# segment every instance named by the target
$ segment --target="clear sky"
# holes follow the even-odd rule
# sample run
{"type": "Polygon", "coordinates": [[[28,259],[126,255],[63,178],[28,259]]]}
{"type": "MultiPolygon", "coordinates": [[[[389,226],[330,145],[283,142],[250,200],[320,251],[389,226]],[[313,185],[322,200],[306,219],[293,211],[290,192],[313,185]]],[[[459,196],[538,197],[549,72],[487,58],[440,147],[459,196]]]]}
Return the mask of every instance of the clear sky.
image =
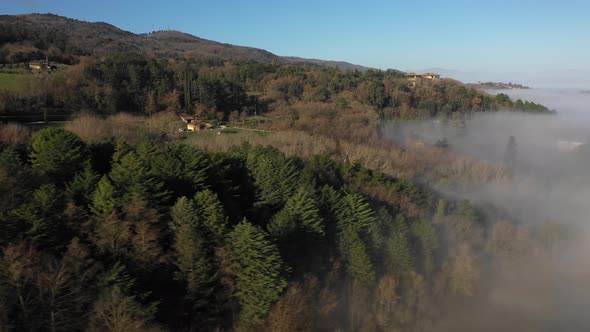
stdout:
{"type": "Polygon", "coordinates": [[[218,0],[167,1],[153,0],[0,0],[0,14],[15,14],[37,12],[49,12],[86,21],[105,21],[128,31],[141,32],[170,28],[217,41],[266,49],[276,54],[346,61],[367,66],[408,70],[434,68],[441,68],[475,72],[545,72],[553,70],[573,70],[590,71],[590,0],[584,0],[444,0],[362,1],[302,0],[280,1],[276,0],[248,1],[218,0]]]}

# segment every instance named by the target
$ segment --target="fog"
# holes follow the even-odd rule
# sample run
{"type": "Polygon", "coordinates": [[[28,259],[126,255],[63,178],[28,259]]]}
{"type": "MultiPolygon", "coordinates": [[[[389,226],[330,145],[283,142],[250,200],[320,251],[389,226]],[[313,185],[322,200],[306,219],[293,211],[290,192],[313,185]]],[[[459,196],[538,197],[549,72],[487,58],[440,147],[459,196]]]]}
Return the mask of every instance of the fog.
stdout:
{"type": "Polygon", "coordinates": [[[395,141],[404,144],[447,142],[448,149],[505,166],[513,170],[513,179],[506,183],[491,183],[483,185],[434,185],[446,197],[466,199],[486,211],[488,220],[510,219],[520,225],[534,227],[547,222],[563,224],[571,231],[567,241],[555,255],[538,261],[534,257],[524,264],[488,271],[485,282],[488,292],[478,305],[471,306],[467,313],[464,309],[448,316],[438,330],[459,331],[556,331],[590,331],[590,318],[586,310],[590,304],[590,163],[590,94],[578,89],[561,88],[499,91],[510,95],[513,99],[520,98],[540,103],[558,111],[557,115],[540,115],[510,112],[477,113],[464,121],[445,121],[435,120],[408,122],[391,122],[384,125],[381,131],[395,141]],[[516,144],[508,144],[511,136],[516,144]]]}

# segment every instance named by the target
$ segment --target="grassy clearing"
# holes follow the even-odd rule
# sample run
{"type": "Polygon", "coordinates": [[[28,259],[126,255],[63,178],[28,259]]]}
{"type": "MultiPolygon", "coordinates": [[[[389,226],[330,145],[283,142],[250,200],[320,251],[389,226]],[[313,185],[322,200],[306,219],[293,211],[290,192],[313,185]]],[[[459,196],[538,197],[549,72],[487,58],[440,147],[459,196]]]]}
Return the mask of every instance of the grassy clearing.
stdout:
{"type": "Polygon", "coordinates": [[[183,134],[185,143],[201,147],[211,151],[217,149],[223,151],[232,146],[239,145],[245,142],[257,144],[261,141],[265,141],[265,137],[269,137],[271,133],[258,131],[246,130],[235,128],[227,128],[222,130],[221,129],[205,130],[197,132],[186,132],[183,134]]]}
{"type": "Polygon", "coordinates": [[[17,82],[17,78],[22,76],[24,74],[10,73],[6,73],[0,72],[0,90],[3,90],[16,91],[18,87],[17,82]]]}

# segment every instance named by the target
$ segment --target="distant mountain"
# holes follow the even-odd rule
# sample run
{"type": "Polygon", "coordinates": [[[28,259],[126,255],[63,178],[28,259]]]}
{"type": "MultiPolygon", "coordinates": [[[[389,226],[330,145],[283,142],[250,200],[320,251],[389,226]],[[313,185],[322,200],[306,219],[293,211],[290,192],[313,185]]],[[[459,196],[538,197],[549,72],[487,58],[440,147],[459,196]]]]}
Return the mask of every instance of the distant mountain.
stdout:
{"type": "Polygon", "coordinates": [[[281,57],[262,49],[226,44],[201,38],[185,33],[177,31],[160,31],[141,34],[135,34],[118,28],[107,23],[101,22],[92,23],[50,14],[29,14],[25,15],[0,15],[0,61],[9,62],[13,59],[26,59],[27,54],[22,54],[24,49],[34,56],[38,56],[42,53],[46,54],[50,48],[53,52],[71,56],[92,55],[100,56],[115,52],[135,52],[150,55],[171,55],[198,56],[231,60],[276,61],[282,63],[310,63],[323,66],[344,69],[352,69],[364,71],[370,68],[344,62],[292,57],[281,57]]]}

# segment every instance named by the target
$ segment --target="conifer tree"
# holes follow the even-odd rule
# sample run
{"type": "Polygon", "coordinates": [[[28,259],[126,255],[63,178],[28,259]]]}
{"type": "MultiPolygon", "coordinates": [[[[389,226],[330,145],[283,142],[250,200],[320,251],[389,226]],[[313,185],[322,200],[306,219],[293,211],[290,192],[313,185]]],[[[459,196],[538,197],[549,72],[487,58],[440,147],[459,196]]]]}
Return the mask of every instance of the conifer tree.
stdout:
{"type": "Polygon", "coordinates": [[[115,150],[112,156],[112,164],[120,162],[121,158],[128,154],[128,153],[132,151],[132,148],[126,141],[122,140],[118,140],[115,146],[115,150]]]}
{"type": "Polygon", "coordinates": [[[117,192],[115,188],[111,183],[106,175],[100,179],[94,192],[92,195],[92,201],[91,210],[94,214],[99,215],[106,215],[112,213],[118,205],[118,196],[117,192]]]}
{"type": "Polygon", "coordinates": [[[419,221],[412,224],[412,233],[416,239],[419,245],[419,250],[421,255],[423,272],[428,277],[432,276],[435,267],[434,264],[434,258],[433,254],[434,250],[438,245],[438,240],[434,228],[432,224],[426,221],[419,221]]]}
{"type": "Polygon", "coordinates": [[[291,230],[299,228],[309,233],[320,237],[325,235],[325,229],[322,217],[314,199],[313,199],[306,189],[300,188],[286,203],[284,207],[275,217],[269,226],[269,230],[273,236],[278,236],[282,233],[287,233],[291,230]]]}
{"type": "Polygon", "coordinates": [[[338,225],[340,229],[351,228],[357,232],[365,231],[372,223],[376,222],[374,211],[371,208],[366,200],[361,194],[355,193],[349,193],[341,198],[338,214],[338,225]]]}
{"type": "Polygon", "coordinates": [[[172,221],[170,227],[173,229],[183,224],[189,224],[194,228],[198,227],[198,220],[197,211],[193,201],[185,197],[180,197],[171,209],[171,213],[172,221]]]}
{"type": "Polygon", "coordinates": [[[408,229],[404,217],[399,213],[396,218],[395,224],[393,232],[387,243],[388,261],[388,269],[398,276],[403,273],[411,270],[413,265],[412,260],[412,255],[410,245],[408,241],[408,229]]]}
{"type": "Polygon", "coordinates": [[[35,190],[32,194],[31,201],[24,205],[13,211],[13,215],[23,224],[20,228],[24,228],[26,237],[37,245],[44,245],[59,246],[61,238],[66,235],[64,227],[63,218],[61,218],[64,208],[63,196],[54,184],[44,184],[35,190]]]}
{"type": "Polygon", "coordinates": [[[228,242],[233,258],[233,271],[235,279],[235,294],[242,307],[240,318],[246,323],[262,323],[264,315],[271,309],[273,303],[278,300],[280,295],[287,285],[284,275],[285,269],[277,248],[274,244],[270,242],[266,233],[259,228],[245,220],[236,226],[228,236],[228,242]]]}
{"type": "Polygon", "coordinates": [[[66,195],[68,199],[74,202],[79,205],[85,205],[91,201],[93,193],[100,178],[98,174],[93,170],[90,163],[86,163],[83,170],[77,174],[73,179],[66,187],[66,195]]]}
{"type": "Polygon", "coordinates": [[[199,192],[195,195],[195,203],[197,211],[197,215],[204,230],[205,230],[212,240],[219,243],[223,240],[223,237],[227,231],[227,218],[224,213],[223,207],[216,194],[207,189],[199,192]]]}
{"type": "Polygon", "coordinates": [[[349,274],[354,280],[359,281],[367,285],[372,285],[375,280],[375,273],[373,265],[370,255],[365,244],[361,239],[356,231],[351,227],[347,227],[341,235],[341,246],[347,265],[347,270],[349,274]]]}
{"type": "Polygon", "coordinates": [[[256,185],[259,191],[257,205],[275,208],[281,205],[294,193],[299,175],[299,171],[292,160],[287,159],[278,151],[274,148],[268,147],[257,147],[248,154],[247,166],[253,177],[256,185]]]}
{"type": "Polygon", "coordinates": [[[152,175],[148,164],[143,160],[134,152],[129,152],[117,162],[113,163],[112,169],[110,173],[110,178],[113,184],[122,195],[123,202],[128,201],[134,194],[144,198],[151,204],[158,205],[162,203],[169,194],[163,190],[163,182],[152,175]]]}
{"type": "Polygon", "coordinates": [[[85,148],[84,144],[77,135],[64,129],[58,128],[45,128],[35,133],[32,138],[31,145],[31,160],[33,169],[57,182],[61,182],[69,180],[74,175],[81,165],[84,158],[84,152],[85,148]]]}

